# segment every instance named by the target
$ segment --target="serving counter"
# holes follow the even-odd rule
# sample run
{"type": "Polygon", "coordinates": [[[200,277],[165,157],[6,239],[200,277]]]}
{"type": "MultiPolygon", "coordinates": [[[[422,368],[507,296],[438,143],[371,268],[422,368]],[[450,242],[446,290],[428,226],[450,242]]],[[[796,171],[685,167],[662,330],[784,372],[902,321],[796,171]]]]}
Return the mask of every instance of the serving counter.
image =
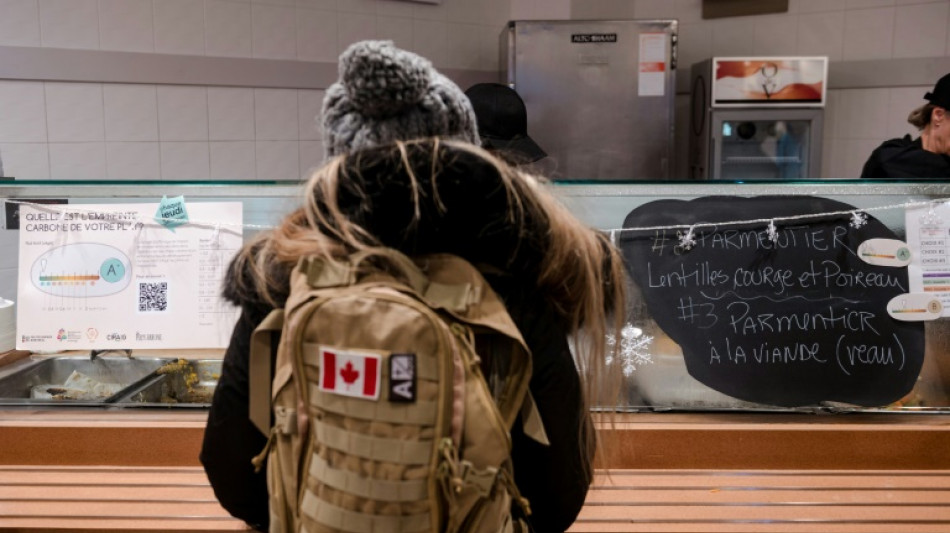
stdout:
{"type": "MultiPolygon", "coordinates": [[[[762,471],[809,472],[849,471],[934,473],[950,468],[950,322],[936,306],[943,290],[939,264],[920,259],[950,256],[943,247],[950,238],[950,213],[943,212],[950,185],[937,182],[872,182],[826,180],[811,182],[641,182],[618,184],[560,183],[549,185],[577,217],[609,234],[626,256],[629,275],[627,322],[612,359],[626,377],[623,395],[597,404],[607,452],[598,458],[600,469],[616,469],[622,480],[630,472],[688,475],[762,471]]],[[[203,478],[196,458],[206,414],[204,409],[164,401],[138,405],[0,400],[0,476],[60,467],[81,478],[120,480],[126,467],[144,478],[185,468],[183,486],[203,478]]],[[[159,231],[196,228],[212,241],[227,228],[244,240],[273,225],[300,202],[301,185],[287,182],[0,182],[7,224],[0,234],[0,296],[22,305],[32,263],[21,259],[26,239],[13,214],[18,212],[55,213],[107,211],[109,205],[147,204],[142,211],[157,213],[163,199],[180,198],[184,206],[239,203],[240,226],[197,216],[177,226],[159,215],[159,231]]],[[[597,514],[611,504],[601,502],[584,509],[577,531],[623,530],[621,524],[658,528],[668,519],[597,514]]],[[[240,525],[226,520],[205,486],[198,519],[150,529],[231,529],[240,525]]],[[[0,527],[69,528],[39,519],[45,511],[34,511],[9,522],[10,512],[0,512],[0,527]]],[[[156,355],[197,360],[185,347],[132,348],[132,359],[156,355]]],[[[950,527],[950,517],[925,506],[932,527],[950,527]]],[[[20,497],[0,495],[0,509],[24,508],[20,497]]],[[[950,494],[950,476],[944,476],[933,488],[950,494]]],[[[104,520],[89,528],[122,529],[117,521],[104,520]]],[[[60,324],[49,323],[52,337],[43,346],[58,342],[60,324]]],[[[45,240],[60,246],[74,242],[53,234],[45,240]]],[[[23,359],[0,368],[0,381],[23,359]]],[[[62,356],[55,349],[24,358],[62,356]]],[[[68,310],[68,304],[51,302],[48,309],[68,310]]],[[[128,358],[128,354],[111,352],[99,357],[128,358]]],[[[97,328],[96,335],[119,333],[97,328]]],[[[220,358],[222,345],[210,348],[220,358]]],[[[63,344],[72,339],[66,326],[63,344]]],[[[788,527],[804,521],[788,518],[788,527]]]]}

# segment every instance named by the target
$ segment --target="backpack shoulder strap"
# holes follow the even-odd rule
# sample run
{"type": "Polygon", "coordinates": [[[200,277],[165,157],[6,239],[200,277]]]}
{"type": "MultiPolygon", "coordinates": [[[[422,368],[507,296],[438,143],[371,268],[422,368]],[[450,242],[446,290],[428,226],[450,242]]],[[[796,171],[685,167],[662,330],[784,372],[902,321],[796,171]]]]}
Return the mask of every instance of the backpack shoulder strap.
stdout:
{"type": "Polygon", "coordinates": [[[284,309],[275,309],[269,313],[252,334],[251,339],[249,366],[249,417],[255,426],[266,435],[270,432],[271,408],[271,389],[272,371],[271,366],[273,341],[281,332],[284,321],[284,309]]]}

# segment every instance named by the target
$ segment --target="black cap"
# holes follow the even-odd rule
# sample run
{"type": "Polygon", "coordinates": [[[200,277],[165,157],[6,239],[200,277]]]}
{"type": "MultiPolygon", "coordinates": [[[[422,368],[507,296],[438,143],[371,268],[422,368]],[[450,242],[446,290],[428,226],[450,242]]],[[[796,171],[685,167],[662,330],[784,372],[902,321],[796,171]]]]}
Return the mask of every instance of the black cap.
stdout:
{"type": "Polygon", "coordinates": [[[946,74],[937,82],[932,92],[927,92],[924,97],[927,100],[932,104],[946,109],[950,109],[950,74],[946,74]]]}
{"type": "Polygon", "coordinates": [[[524,102],[517,92],[505,85],[494,83],[479,83],[469,88],[465,93],[470,100],[475,111],[477,125],[483,146],[490,149],[502,149],[521,155],[529,162],[540,160],[548,154],[527,135],[527,114],[524,102]]]}

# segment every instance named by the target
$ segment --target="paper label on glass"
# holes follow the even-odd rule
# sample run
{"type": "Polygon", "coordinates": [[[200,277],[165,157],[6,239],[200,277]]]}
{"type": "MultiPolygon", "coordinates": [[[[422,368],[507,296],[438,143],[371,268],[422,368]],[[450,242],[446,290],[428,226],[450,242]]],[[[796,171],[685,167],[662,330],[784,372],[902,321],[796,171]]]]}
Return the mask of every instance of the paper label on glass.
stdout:
{"type": "Polygon", "coordinates": [[[226,268],[242,243],[242,204],[237,202],[188,204],[190,222],[175,226],[174,232],[154,220],[157,203],[21,207],[16,348],[35,351],[126,349],[215,348],[226,347],[239,311],[219,297],[226,268]]]}
{"type": "Polygon", "coordinates": [[[906,239],[911,252],[911,261],[908,267],[910,293],[924,293],[932,295],[942,304],[942,316],[950,316],[950,207],[946,204],[909,208],[905,211],[906,239]]]}

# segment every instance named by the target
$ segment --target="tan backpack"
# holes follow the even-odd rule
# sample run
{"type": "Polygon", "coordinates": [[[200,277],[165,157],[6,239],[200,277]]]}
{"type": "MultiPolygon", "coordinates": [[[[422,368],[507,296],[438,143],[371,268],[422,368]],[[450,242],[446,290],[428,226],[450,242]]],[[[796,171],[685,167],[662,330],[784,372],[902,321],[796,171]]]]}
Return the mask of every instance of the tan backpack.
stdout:
{"type": "Polygon", "coordinates": [[[512,475],[510,429],[520,410],[527,435],[547,444],[540,417],[527,389],[532,367],[529,351],[501,301],[472,264],[452,255],[430,255],[411,260],[393,249],[353,255],[346,263],[313,258],[303,259],[291,275],[291,290],[285,309],[272,312],[253,334],[251,362],[251,420],[269,436],[268,445],[254,463],[259,467],[266,454],[271,532],[315,533],[330,532],[526,532],[525,523],[510,516],[513,499],[529,515],[529,503],[520,496],[512,475]],[[279,333],[275,372],[271,374],[271,341],[279,333]]]}

